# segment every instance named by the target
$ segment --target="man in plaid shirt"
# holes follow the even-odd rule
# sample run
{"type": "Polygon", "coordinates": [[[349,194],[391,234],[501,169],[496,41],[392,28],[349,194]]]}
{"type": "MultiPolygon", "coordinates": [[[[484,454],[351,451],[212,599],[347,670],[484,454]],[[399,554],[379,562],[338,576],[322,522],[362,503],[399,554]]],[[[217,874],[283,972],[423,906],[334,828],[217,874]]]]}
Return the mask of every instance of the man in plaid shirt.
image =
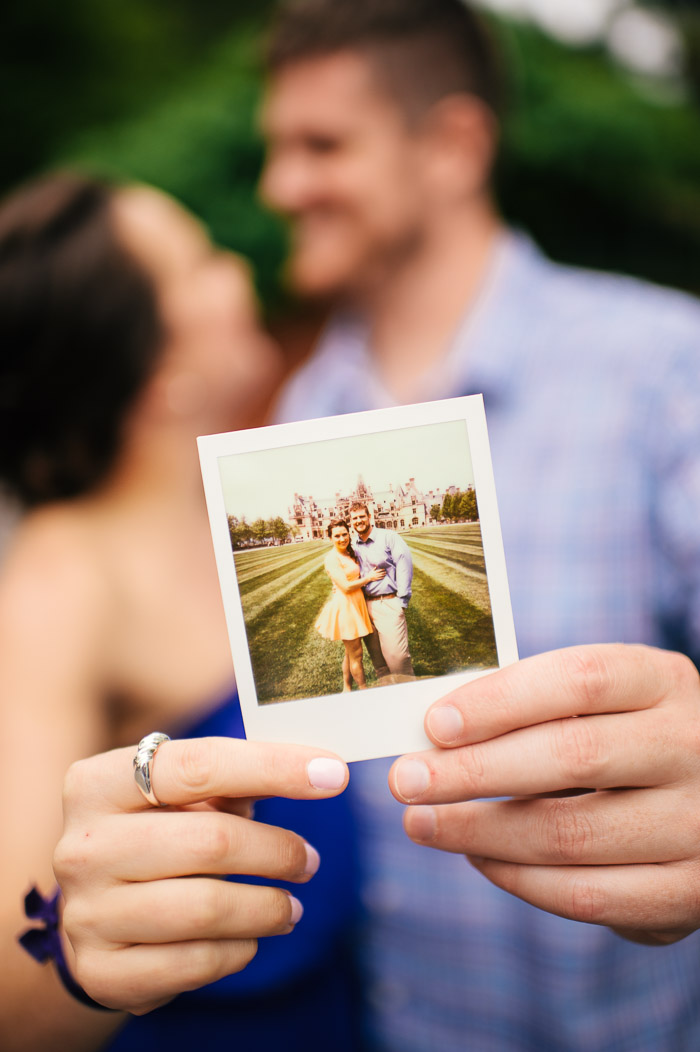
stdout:
{"type": "Polygon", "coordinates": [[[263,120],[270,148],[262,188],[271,204],[292,219],[290,277],[302,294],[334,298],[338,309],[319,346],[283,392],[278,419],[299,419],[477,392],[485,397],[518,639],[524,662],[461,689],[433,707],[426,720],[434,751],[401,759],[388,771],[391,789],[406,811],[386,791],[387,763],[362,764],[353,773],[365,874],[363,896],[368,918],[362,949],[370,990],[371,1036],[379,1049],[409,1050],[679,1052],[700,1047],[700,831],[700,690],[693,660],[700,658],[700,307],[693,299],[631,280],[555,266],[523,235],[506,229],[493,203],[489,180],[497,138],[498,78],[480,23],[459,0],[304,0],[283,10],[269,53],[270,79],[263,120]]]}

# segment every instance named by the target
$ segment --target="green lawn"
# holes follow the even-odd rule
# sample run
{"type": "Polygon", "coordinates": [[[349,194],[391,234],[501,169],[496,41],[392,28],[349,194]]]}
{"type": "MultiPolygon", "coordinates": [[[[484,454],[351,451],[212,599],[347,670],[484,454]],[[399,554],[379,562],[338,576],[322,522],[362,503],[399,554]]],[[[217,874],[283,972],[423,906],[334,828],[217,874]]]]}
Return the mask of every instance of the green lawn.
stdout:
{"type": "MultiPolygon", "coordinates": [[[[335,693],[342,689],[342,643],[323,640],[312,626],[330,594],[330,583],[321,564],[330,544],[318,541],[235,553],[235,559],[250,651],[260,704],[335,693]]],[[[470,668],[495,667],[497,658],[478,523],[418,529],[404,536],[415,555],[413,595],[407,614],[412,658],[417,677],[433,677],[470,668]]],[[[365,654],[365,669],[369,685],[376,682],[369,657],[365,654]]]]}

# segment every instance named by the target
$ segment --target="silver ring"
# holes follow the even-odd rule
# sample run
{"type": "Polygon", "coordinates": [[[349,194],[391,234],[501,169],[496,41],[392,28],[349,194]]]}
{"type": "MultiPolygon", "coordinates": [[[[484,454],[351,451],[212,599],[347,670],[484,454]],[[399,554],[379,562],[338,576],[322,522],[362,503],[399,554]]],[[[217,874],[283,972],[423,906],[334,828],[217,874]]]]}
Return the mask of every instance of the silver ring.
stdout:
{"type": "Polygon", "coordinates": [[[134,777],[137,785],[143,795],[150,804],[157,807],[161,806],[152,789],[152,774],[151,767],[157,749],[163,742],[171,740],[167,734],[160,732],[154,732],[141,739],[138,745],[136,754],[133,759],[134,777]]]}

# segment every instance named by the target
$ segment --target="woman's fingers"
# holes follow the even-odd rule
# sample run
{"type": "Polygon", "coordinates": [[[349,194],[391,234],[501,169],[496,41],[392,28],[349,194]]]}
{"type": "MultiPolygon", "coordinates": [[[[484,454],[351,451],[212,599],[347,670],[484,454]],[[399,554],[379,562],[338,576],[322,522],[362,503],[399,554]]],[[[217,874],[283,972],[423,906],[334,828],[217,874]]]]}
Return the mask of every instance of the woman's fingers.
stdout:
{"type": "Polygon", "coordinates": [[[651,707],[686,684],[697,684],[697,669],[683,656],[641,646],[611,645],[573,647],[532,657],[461,687],[432,706],[426,715],[426,731],[436,745],[450,748],[487,740],[520,728],[573,716],[632,711],[651,707]]]}
{"type": "Polygon", "coordinates": [[[163,945],[139,945],[107,951],[87,949],[76,958],[76,978],[90,996],[105,1006],[142,1014],[170,1000],[181,992],[195,989],[246,968],[257,951],[257,941],[253,939],[215,940],[196,940],[163,945]]]}
{"type": "Polygon", "coordinates": [[[166,944],[185,941],[246,939],[283,934],[291,931],[302,915],[303,909],[298,900],[279,888],[242,884],[204,877],[187,880],[164,880],[137,885],[117,885],[101,896],[97,915],[89,899],[78,905],[67,905],[64,916],[65,929],[75,937],[78,931],[89,932],[87,946],[108,943],[126,945],[143,944],[166,944]]]}
{"type": "Polygon", "coordinates": [[[485,857],[518,864],[542,866],[584,866],[667,862],[692,859],[697,851],[697,834],[684,819],[683,813],[688,804],[679,793],[660,790],[620,790],[565,797],[410,807],[405,811],[404,826],[408,835],[418,843],[456,853],[485,857]],[[659,829],[658,835],[650,841],[649,828],[659,829]]]}
{"type": "MultiPolygon", "coordinates": [[[[282,796],[297,799],[332,797],[346,787],[348,776],[347,766],[338,758],[309,747],[257,742],[226,738],[202,738],[168,741],[160,745],[151,764],[151,782],[157,799],[163,805],[181,806],[207,800],[213,797],[243,797],[282,796]]],[[[132,764],[135,751],[134,747],[117,750],[75,763],[68,772],[64,793],[70,805],[70,813],[143,810],[150,807],[135,783],[132,764]]]]}
{"type": "Polygon", "coordinates": [[[59,881],[82,880],[89,871],[99,883],[101,873],[108,883],[119,881],[147,881],[198,874],[244,874],[303,883],[316,873],[319,863],[318,853],[298,835],[287,830],[251,821],[241,817],[213,811],[173,812],[151,811],[136,815],[116,815],[103,818],[87,838],[80,825],[67,832],[57,847],[54,863],[59,881]]]}

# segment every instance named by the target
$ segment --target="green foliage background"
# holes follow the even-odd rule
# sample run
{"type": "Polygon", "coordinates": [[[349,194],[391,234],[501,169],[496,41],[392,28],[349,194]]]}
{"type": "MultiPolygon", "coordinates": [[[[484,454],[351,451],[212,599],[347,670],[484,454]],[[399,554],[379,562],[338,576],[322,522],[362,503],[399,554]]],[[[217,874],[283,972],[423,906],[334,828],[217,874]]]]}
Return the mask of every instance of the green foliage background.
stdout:
{"type": "MultiPolygon", "coordinates": [[[[6,131],[1,157],[0,190],[48,167],[77,163],[102,173],[148,181],[178,196],[204,219],[216,240],[253,258],[264,302],[272,308],[280,304],[280,268],[284,253],[284,229],[258,205],[254,191],[263,153],[254,122],[262,85],[258,63],[261,35],[274,3],[265,0],[67,0],[58,6],[50,0],[13,0],[4,14],[0,45],[0,119],[6,131]]],[[[624,74],[599,48],[569,50],[528,26],[494,19],[511,71],[511,109],[504,126],[497,192],[508,219],[528,229],[555,258],[607,269],[618,269],[700,292],[700,124],[692,89],[699,16],[684,12],[691,63],[687,98],[674,97],[624,74]]]]}

